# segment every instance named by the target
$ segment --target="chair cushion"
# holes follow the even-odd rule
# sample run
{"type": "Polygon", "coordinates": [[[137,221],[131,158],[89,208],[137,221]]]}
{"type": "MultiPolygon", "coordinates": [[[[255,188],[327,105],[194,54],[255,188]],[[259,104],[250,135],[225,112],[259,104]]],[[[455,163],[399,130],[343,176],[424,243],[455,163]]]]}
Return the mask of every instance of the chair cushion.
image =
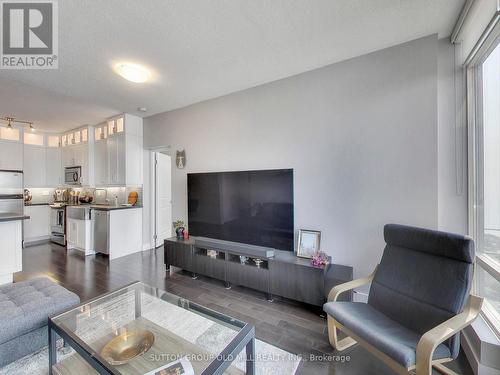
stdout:
{"type": "MultiPolygon", "coordinates": [[[[470,291],[473,274],[474,244],[469,237],[431,230],[392,224],[384,226],[384,236],[387,244],[370,289],[368,304],[392,320],[421,335],[462,311],[470,291]]],[[[459,355],[459,335],[455,335],[445,342],[454,358],[459,355]]]]}
{"type": "MultiPolygon", "coordinates": [[[[416,348],[421,335],[405,327],[381,313],[368,304],[352,302],[329,302],[324,305],[324,311],[341,324],[391,358],[406,368],[416,365],[416,348]]],[[[435,349],[433,359],[449,358],[451,355],[450,351],[446,345],[441,344],[435,349]]]]}
{"type": "Polygon", "coordinates": [[[39,328],[47,325],[48,317],[78,304],[81,301],[77,295],[56,284],[47,278],[37,278],[31,280],[0,286],[0,344],[39,328]]]}

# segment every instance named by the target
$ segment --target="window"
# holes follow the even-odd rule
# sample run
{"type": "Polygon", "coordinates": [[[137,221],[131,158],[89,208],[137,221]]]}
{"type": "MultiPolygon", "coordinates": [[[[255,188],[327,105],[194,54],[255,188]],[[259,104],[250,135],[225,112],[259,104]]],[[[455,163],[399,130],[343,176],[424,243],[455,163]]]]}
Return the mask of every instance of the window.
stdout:
{"type": "Polygon", "coordinates": [[[24,133],[24,144],[31,145],[43,146],[44,144],[44,136],[41,134],[28,133],[24,133]]]}
{"type": "Polygon", "coordinates": [[[124,128],[124,122],[122,117],[116,119],[116,132],[118,133],[123,132],[124,128]]]}
{"type": "Polygon", "coordinates": [[[77,132],[73,133],[73,136],[74,142],[72,143],[76,144],[80,143],[81,139],[81,135],[80,131],[75,131],[77,132]]]}
{"type": "Polygon", "coordinates": [[[110,135],[116,132],[115,129],[116,131],[115,124],[115,120],[110,120],[107,122],[108,126],[108,134],[110,134],[110,135]]]}
{"type": "Polygon", "coordinates": [[[95,140],[102,140],[107,138],[107,129],[108,129],[107,125],[103,125],[95,128],[95,140]]]}
{"type": "Polygon", "coordinates": [[[4,127],[0,127],[0,139],[5,140],[15,141],[19,141],[20,139],[20,133],[19,129],[13,128],[4,127]]]}
{"type": "Polygon", "coordinates": [[[472,88],[468,94],[468,102],[470,114],[469,125],[473,130],[470,134],[473,140],[471,145],[473,160],[472,177],[472,201],[471,211],[472,233],[476,241],[477,251],[477,262],[475,276],[475,292],[484,297],[486,302],[483,314],[493,328],[500,334],[500,166],[500,44],[492,47],[468,67],[468,87],[472,88]]]}
{"type": "Polygon", "coordinates": [[[59,136],[48,136],[47,139],[48,147],[51,147],[56,148],[60,146],[59,141],[60,143],[59,136]]]}
{"type": "Polygon", "coordinates": [[[83,142],[87,142],[88,138],[88,131],[86,128],[81,130],[81,141],[83,142]]]}

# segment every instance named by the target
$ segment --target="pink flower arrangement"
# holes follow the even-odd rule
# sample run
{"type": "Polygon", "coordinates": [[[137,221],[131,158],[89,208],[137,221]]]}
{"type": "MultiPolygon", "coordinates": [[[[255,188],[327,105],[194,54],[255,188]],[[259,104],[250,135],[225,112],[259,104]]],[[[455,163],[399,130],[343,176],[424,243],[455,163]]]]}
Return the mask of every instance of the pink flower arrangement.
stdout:
{"type": "Polygon", "coordinates": [[[312,257],[311,260],[311,264],[315,267],[321,268],[323,267],[329,263],[329,261],[328,257],[325,252],[321,251],[317,251],[312,257]]]}

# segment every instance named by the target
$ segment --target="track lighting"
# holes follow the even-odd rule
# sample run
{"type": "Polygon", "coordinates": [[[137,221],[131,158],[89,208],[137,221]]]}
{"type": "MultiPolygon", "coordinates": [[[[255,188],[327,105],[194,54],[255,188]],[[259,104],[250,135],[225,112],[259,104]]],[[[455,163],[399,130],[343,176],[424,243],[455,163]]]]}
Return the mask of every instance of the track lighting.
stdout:
{"type": "Polygon", "coordinates": [[[1,118],[0,117],[0,121],[4,121],[7,122],[7,128],[12,129],[12,123],[18,123],[22,124],[29,125],[29,129],[33,132],[35,131],[35,129],[32,122],[28,121],[18,120],[12,117],[6,116],[1,118]]]}

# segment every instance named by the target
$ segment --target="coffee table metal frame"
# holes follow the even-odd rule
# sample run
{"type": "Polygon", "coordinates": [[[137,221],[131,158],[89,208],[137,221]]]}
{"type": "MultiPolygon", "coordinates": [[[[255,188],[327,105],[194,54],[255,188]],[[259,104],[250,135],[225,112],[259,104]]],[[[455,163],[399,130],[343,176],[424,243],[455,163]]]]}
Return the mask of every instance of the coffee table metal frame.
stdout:
{"type": "MultiPolygon", "coordinates": [[[[140,286],[148,287],[156,291],[155,296],[167,296],[171,294],[160,289],[149,286],[139,281],[135,281],[129,284],[68,309],[48,318],[49,360],[49,375],[53,374],[53,365],[57,364],[56,342],[58,337],[62,338],[65,344],[72,348],[101,375],[122,375],[119,371],[102,358],[100,354],[93,349],[80,338],[75,333],[54,321],[55,319],[68,312],[82,307],[131,288],[136,286],[135,303],[135,314],[137,318],[141,316],[140,286]]],[[[218,321],[241,328],[241,329],[220,354],[216,355],[214,359],[200,375],[222,375],[242,350],[246,347],[246,374],[255,375],[255,330],[254,326],[184,299],[177,297],[181,302],[178,306],[213,318],[218,321]]]]}

